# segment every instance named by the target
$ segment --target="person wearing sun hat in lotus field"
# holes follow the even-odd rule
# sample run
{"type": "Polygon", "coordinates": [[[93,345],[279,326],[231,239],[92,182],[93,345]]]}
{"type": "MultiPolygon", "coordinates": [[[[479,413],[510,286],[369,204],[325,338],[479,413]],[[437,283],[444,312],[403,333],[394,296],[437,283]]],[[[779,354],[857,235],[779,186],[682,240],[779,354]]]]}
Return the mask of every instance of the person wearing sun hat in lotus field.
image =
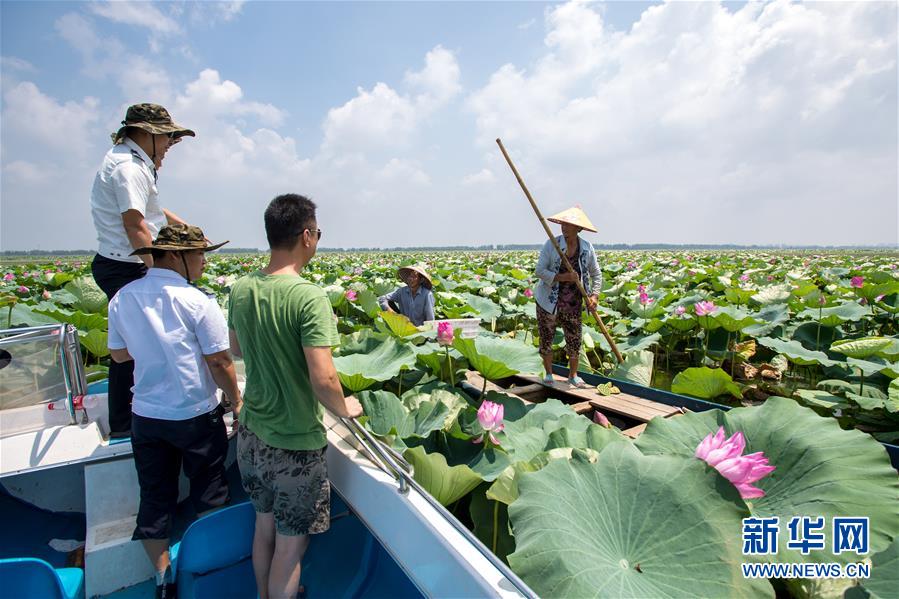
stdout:
{"type": "Polygon", "coordinates": [[[432,281],[423,266],[417,264],[398,268],[398,278],[407,284],[399,288],[378,298],[382,310],[396,312],[403,314],[416,326],[421,326],[424,321],[434,320],[434,314],[435,300],[432,291],[432,281]]]}
{"type": "Polygon", "coordinates": [[[562,235],[555,238],[560,248],[566,255],[575,272],[562,271],[564,267],[561,258],[549,239],[540,251],[536,267],[538,282],[535,287],[536,313],[540,340],[539,349],[544,365],[546,384],[553,384],[552,367],[552,345],[557,325],[562,327],[565,338],[565,348],[569,358],[569,384],[579,388],[587,385],[577,374],[582,337],[582,297],[576,283],[579,278],[588,294],[587,303],[594,310],[602,283],[602,276],[592,244],[578,236],[582,230],[597,232],[596,228],[578,205],[551,216],[547,220],[561,225],[562,235]]]}
{"type": "Polygon", "coordinates": [[[172,520],[179,496],[179,477],[182,466],[190,484],[190,497],[196,513],[201,514],[228,503],[230,496],[225,470],[228,441],[216,388],[221,388],[238,413],[242,402],[231,355],[227,323],[216,301],[191,284],[203,274],[206,253],[225,244],[210,245],[199,227],[178,224],[163,227],[154,243],[131,252],[136,255],[151,254],[155,262],[145,277],[122,287],[109,304],[109,350],[115,364],[133,360],[135,370],[131,428],[133,456],[141,495],[133,540],[140,540],[156,571],[157,597],[176,597],[170,566],[169,548],[172,520]]]}
{"type": "MultiPolygon", "coordinates": [[[[195,136],[194,131],[175,123],[165,108],[156,104],[143,103],[130,106],[120,128],[112,137],[114,145],[106,154],[94,180],[91,196],[91,213],[98,237],[98,249],[91,266],[93,277],[110,301],[124,285],[144,276],[153,263],[152,255],[133,256],[132,250],[150,245],[163,226],[185,222],[173,213],[161,207],[157,195],[157,173],[169,148],[186,136],[195,136]]],[[[130,433],[133,374],[133,362],[115,363],[110,365],[108,394],[110,438],[128,437],[130,433]]]]}

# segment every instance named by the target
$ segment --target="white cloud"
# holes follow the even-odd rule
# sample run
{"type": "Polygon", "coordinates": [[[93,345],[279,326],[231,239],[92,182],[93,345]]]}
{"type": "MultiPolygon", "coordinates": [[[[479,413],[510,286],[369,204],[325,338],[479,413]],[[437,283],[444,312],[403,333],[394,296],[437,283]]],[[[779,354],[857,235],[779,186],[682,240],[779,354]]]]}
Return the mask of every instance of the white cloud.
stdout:
{"type": "Polygon", "coordinates": [[[0,57],[0,67],[4,70],[12,70],[31,73],[36,71],[34,65],[28,61],[23,59],[11,56],[0,57]]]}
{"type": "Polygon", "coordinates": [[[231,80],[222,80],[219,72],[213,69],[203,69],[195,80],[186,85],[185,93],[178,95],[174,106],[181,118],[188,119],[201,123],[225,117],[256,117],[263,125],[276,126],[282,123],[286,115],[284,111],[271,104],[244,100],[242,88],[231,80]]]}
{"type": "Polygon", "coordinates": [[[124,0],[115,0],[106,2],[93,2],[88,5],[91,11],[97,15],[118,23],[147,28],[157,34],[173,34],[182,32],[176,21],[165,15],[156,7],[159,5],[149,2],[136,2],[124,0]]]}
{"type": "Polygon", "coordinates": [[[403,79],[410,93],[401,94],[384,82],[377,82],[370,91],[359,87],[355,97],[338,107],[330,109],[323,125],[324,133],[322,152],[327,155],[333,155],[343,152],[371,154],[374,162],[380,162],[385,150],[408,147],[423,121],[444,105],[461,90],[459,67],[453,53],[438,45],[426,54],[424,68],[416,72],[407,72],[403,79]]]}
{"type": "Polygon", "coordinates": [[[517,25],[517,29],[521,30],[525,30],[529,29],[534,25],[536,24],[537,20],[533,18],[521,23],[517,25]]]}
{"type": "Polygon", "coordinates": [[[896,6],[883,3],[803,4],[784,2],[745,5],[735,12],[713,2],[673,3],[652,6],[628,32],[617,33],[606,27],[599,12],[586,3],[568,3],[546,11],[545,53],[530,66],[503,65],[467,101],[477,120],[479,147],[492,150],[494,137],[502,137],[526,179],[547,186],[542,196],[556,209],[580,200],[590,212],[622,220],[608,235],[612,241],[712,241],[812,243],[890,241],[897,240],[896,6]],[[848,232],[839,218],[822,221],[809,215],[832,214],[851,196],[858,214],[883,215],[865,236],[848,232]],[[698,216],[697,201],[709,207],[698,216]]]}
{"type": "Polygon", "coordinates": [[[3,172],[9,177],[18,182],[31,183],[37,183],[48,177],[53,177],[55,173],[54,169],[40,166],[34,163],[22,160],[15,160],[3,166],[3,172]]]}
{"type": "Polygon", "coordinates": [[[495,181],[495,177],[493,173],[490,169],[484,168],[481,171],[467,175],[462,180],[462,184],[467,186],[470,185],[478,185],[486,183],[491,183],[495,181]]]}
{"type": "Polygon", "coordinates": [[[83,142],[90,139],[92,127],[98,120],[98,99],[91,97],[84,98],[81,102],[70,101],[63,103],[45,94],[32,82],[26,80],[5,92],[2,116],[4,135],[4,146],[22,143],[33,144],[37,142],[58,151],[62,150],[68,153],[82,153],[85,149],[83,142]],[[79,139],[79,143],[72,142],[79,139]]]}

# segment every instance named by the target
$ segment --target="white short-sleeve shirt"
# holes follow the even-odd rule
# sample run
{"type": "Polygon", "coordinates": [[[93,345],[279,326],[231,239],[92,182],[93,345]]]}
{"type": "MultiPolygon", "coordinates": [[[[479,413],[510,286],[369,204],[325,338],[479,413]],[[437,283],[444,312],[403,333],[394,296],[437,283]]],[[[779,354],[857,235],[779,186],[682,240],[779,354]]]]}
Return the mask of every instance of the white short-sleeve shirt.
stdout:
{"type": "Polygon", "coordinates": [[[155,168],[149,156],[131,138],[125,138],[124,142],[116,145],[107,152],[94,180],[91,196],[91,211],[98,238],[98,253],[107,258],[125,262],[140,263],[139,257],[129,255],[133,249],[127,237],[122,220],[122,214],[130,209],[135,209],[143,215],[152,238],[156,238],[161,227],[166,226],[166,217],[158,201],[155,168]]]}
{"type": "Polygon", "coordinates": [[[146,276],[123,287],[110,302],[108,343],[109,349],[127,349],[135,361],[132,412],[140,416],[168,420],[185,420],[210,411],[217,406],[216,386],[203,357],[226,350],[230,347],[226,320],[216,301],[191,285],[177,272],[162,268],[150,268],[146,276]]]}

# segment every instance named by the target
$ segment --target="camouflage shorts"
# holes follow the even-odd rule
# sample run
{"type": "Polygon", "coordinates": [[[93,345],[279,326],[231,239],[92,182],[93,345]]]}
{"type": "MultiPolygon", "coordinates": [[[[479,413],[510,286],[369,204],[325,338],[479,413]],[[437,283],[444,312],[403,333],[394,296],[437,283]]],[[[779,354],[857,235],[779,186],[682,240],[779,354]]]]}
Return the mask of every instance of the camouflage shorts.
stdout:
{"type": "Polygon", "coordinates": [[[241,423],[238,428],[237,457],[243,487],[249,496],[256,513],[273,513],[277,532],[286,536],[295,536],[321,533],[328,530],[330,523],[330,488],[325,457],[325,448],[307,451],[282,449],[269,446],[241,423]]]}
{"type": "Polygon", "coordinates": [[[563,329],[566,347],[566,352],[570,359],[572,349],[576,350],[574,356],[579,354],[582,341],[582,331],[581,314],[579,310],[572,312],[558,308],[555,315],[545,311],[538,303],[536,310],[539,339],[539,354],[544,355],[552,355],[552,346],[557,325],[563,329]]]}

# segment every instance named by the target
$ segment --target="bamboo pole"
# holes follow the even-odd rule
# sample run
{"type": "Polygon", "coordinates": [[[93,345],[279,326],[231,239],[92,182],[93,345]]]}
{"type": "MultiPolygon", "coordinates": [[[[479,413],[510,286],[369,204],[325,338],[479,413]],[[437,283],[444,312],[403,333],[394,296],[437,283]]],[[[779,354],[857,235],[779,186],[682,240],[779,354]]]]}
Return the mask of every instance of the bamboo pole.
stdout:
{"type": "MultiPolygon", "coordinates": [[[[533,198],[507,152],[501,140],[497,137],[496,142],[533,209],[549,239],[560,257],[566,270],[570,272],[574,271],[565,253],[561,249],[533,198]]],[[[598,325],[603,335],[609,344],[619,363],[625,362],[603,321],[595,309],[591,307],[589,301],[586,301],[589,296],[580,278],[577,278],[577,286],[586,303],[588,311],[598,325]]]]}

